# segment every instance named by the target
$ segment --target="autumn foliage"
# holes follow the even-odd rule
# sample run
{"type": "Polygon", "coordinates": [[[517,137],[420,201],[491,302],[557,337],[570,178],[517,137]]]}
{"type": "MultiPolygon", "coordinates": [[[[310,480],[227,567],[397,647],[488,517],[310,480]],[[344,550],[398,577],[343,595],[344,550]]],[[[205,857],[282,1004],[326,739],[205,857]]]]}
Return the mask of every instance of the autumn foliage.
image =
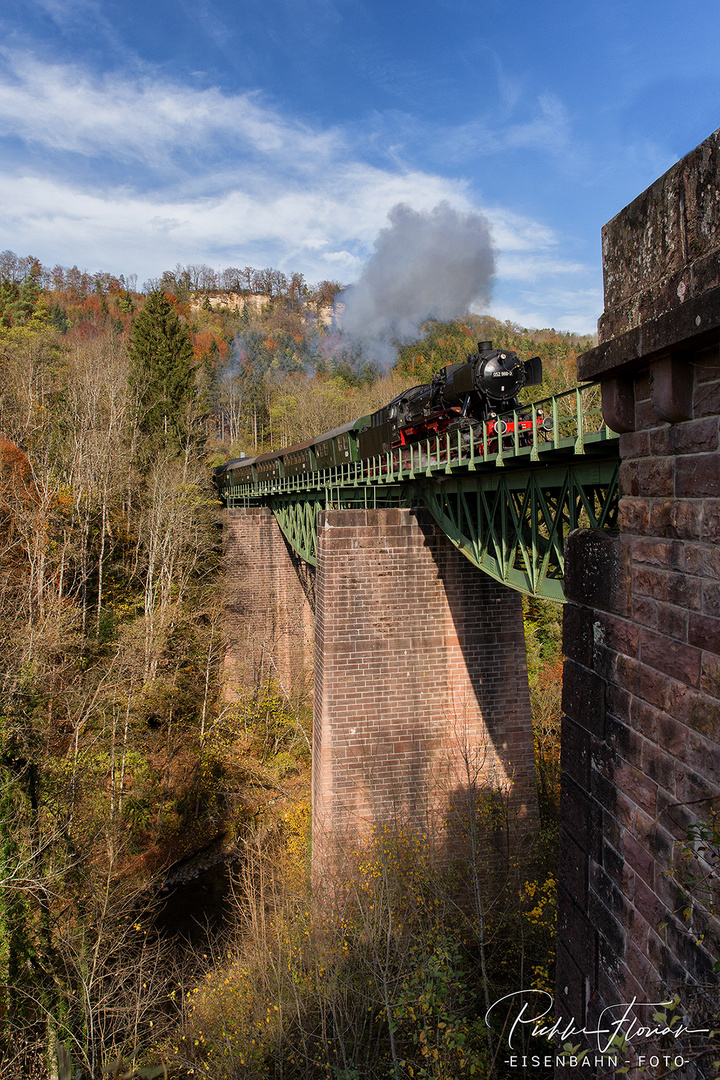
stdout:
{"type": "MultiPolygon", "coordinates": [[[[220,599],[219,505],[210,481],[212,466],[230,455],[278,447],[373,411],[432,369],[465,356],[478,337],[521,339],[526,355],[538,342],[515,328],[476,319],[432,327],[428,338],[402,353],[398,368],[381,374],[324,322],[338,283],[309,288],[299,274],[179,267],[141,294],[134,281],[41,264],[4,252],[0,257],[0,775],[0,1070],[3,1080],[99,1080],[104,1076],[241,1077],[421,1077],[445,1080],[487,1076],[493,1048],[481,1016],[482,997],[509,984],[520,962],[539,980],[550,980],[553,881],[536,850],[523,866],[507,864],[499,902],[482,911],[457,905],[458,880],[472,869],[435,865],[430,839],[399,830],[375,834],[364,848],[347,853],[351,889],[330,919],[319,914],[308,891],[309,709],[290,704],[276,686],[231,709],[221,693],[225,617],[220,599]],[[235,860],[236,880],[206,912],[225,922],[194,928],[195,942],[184,941],[163,904],[218,853],[235,860]]],[[[550,806],[556,789],[558,660],[554,619],[544,609],[527,613],[538,761],[550,806]]],[[[548,335],[544,348],[557,348],[559,372],[577,343],[548,335]]]]}

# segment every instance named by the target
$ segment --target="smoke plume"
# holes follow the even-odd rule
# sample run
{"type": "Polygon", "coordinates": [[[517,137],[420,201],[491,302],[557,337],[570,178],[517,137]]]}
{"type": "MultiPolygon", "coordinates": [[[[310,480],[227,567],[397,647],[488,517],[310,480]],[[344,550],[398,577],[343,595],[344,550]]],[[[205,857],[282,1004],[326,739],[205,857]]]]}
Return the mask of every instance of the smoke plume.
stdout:
{"type": "Polygon", "coordinates": [[[494,249],[487,220],[481,213],[457,211],[444,201],[429,212],[418,212],[406,204],[398,204],[389,211],[389,226],[381,230],[375,242],[375,248],[358,281],[339,298],[344,307],[339,317],[344,334],[360,343],[367,358],[387,363],[394,359],[395,345],[418,337],[421,324],[429,318],[445,321],[465,315],[473,302],[487,303],[490,296],[495,264],[494,249]]]}

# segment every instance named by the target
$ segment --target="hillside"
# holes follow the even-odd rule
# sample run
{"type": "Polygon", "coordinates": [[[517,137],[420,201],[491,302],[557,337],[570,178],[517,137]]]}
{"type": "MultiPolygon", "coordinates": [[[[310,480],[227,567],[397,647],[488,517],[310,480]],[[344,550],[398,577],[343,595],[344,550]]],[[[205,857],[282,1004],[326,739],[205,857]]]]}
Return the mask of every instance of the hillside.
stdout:
{"type": "MultiPolygon", "coordinates": [[[[341,1002],[328,996],[320,969],[347,980],[344,1029],[336,1015],[335,1050],[359,1062],[372,1044],[377,1075],[389,1075],[386,1019],[362,1019],[377,1006],[383,972],[375,971],[371,991],[360,986],[368,929],[359,922],[323,939],[309,917],[306,872],[310,714],[307,702],[290,702],[270,683],[262,694],[229,705],[222,695],[223,615],[220,593],[220,509],[209,481],[212,464],[235,452],[279,446],[364,413],[388,400],[399,388],[464,355],[479,336],[544,356],[550,388],[571,383],[573,357],[584,341],[549,331],[536,334],[487,319],[431,326],[425,339],[401,350],[396,368],[384,375],[344,343],[323,318],[334,285],[294,294],[274,277],[263,292],[191,288],[182,274],[146,295],[114,277],[53,269],[5,253],[0,261],[0,637],[3,890],[0,894],[0,1060],[3,1078],[162,1075],[161,1063],[172,1063],[171,1075],[270,1077],[281,1060],[285,1077],[327,1075],[328,1044],[317,1036],[341,1002]],[[310,1031],[302,1059],[290,1068],[286,1046],[310,1031]],[[275,1006],[292,992],[295,1002],[282,1027],[275,1006]],[[211,921],[205,930],[194,921],[199,903],[211,921]],[[230,896],[228,866],[243,871],[230,896]],[[230,1027],[238,1044],[226,1049],[230,1027]],[[48,1054],[61,1071],[48,1071],[48,1054]]],[[[442,920],[428,907],[410,938],[397,940],[398,1010],[412,1008],[419,948],[452,993],[427,1023],[452,1023],[469,1048],[454,1059],[454,1076],[478,1075],[486,1051],[468,999],[479,955],[454,953],[451,937],[475,932],[451,913],[445,885],[431,871],[416,886],[444,898],[442,920]]],[[[558,638],[551,614],[537,607],[528,613],[531,674],[545,712],[544,742],[548,806],[553,802],[558,638]]],[[[512,925],[540,905],[538,959],[548,953],[552,886],[538,876],[533,893],[497,919],[497,934],[507,945],[512,925]]],[[[508,951],[495,957],[494,979],[501,984],[508,951]]],[[[408,1011],[404,1042],[409,1055],[413,1028],[408,1011]]]]}

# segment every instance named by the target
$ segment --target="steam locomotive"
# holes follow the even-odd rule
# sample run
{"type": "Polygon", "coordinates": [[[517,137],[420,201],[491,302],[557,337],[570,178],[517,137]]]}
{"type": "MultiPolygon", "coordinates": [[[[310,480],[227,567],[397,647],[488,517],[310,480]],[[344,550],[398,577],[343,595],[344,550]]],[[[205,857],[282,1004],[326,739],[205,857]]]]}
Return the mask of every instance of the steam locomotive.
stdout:
{"type": "Polygon", "coordinates": [[[542,363],[539,356],[522,362],[514,351],[493,349],[491,341],[480,341],[477,353],[470,355],[465,363],[445,366],[428,383],[407,389],[378,411],[296,445],[249,459],[234,459],[214,470],[213,480],[221,495],[238,484],[296,476],[385,454],[396,449],[448,434],[469,441],[471,430],[478,446],[483,438],[495,442],[506,435],[516,438],[515,425],[521,443],[532,439],[533,418],[530,412],[519,412],[518,394],[524,386],[542,383],[542,363]],[[514,411],[513,419],[505,422],[498,414],[514,411]]]}

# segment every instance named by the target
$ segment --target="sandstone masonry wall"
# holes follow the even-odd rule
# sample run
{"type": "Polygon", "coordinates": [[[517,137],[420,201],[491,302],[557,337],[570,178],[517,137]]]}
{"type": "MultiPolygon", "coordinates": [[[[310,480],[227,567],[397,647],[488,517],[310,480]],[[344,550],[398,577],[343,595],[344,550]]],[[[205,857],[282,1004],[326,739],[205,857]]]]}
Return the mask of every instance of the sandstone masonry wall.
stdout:
{"type": "MultiPolygon", "coordinates": [[[[678,988],[686,1013],[699,1019],[712,1001],[720,928],[703,890],[684,888],[680,849],[694,823],[707,819],[720,798],[720,305],[717,270],[720,247],[720,159],[717,132],[605,227],[606,312],[600,323],[601,345],[579,361],[580,374],[602,378],[605,418],[620,434],[620,536],[610,537],[588,532],[573,533],[566,548],[565,671],[562,745],[563,777],[557,1012],[593,1024],[606,1006],[631,1000],[658,1001],[678,988]]],[[[704,1076],[689,1062],[680,1077],[704,1076]]]]}

